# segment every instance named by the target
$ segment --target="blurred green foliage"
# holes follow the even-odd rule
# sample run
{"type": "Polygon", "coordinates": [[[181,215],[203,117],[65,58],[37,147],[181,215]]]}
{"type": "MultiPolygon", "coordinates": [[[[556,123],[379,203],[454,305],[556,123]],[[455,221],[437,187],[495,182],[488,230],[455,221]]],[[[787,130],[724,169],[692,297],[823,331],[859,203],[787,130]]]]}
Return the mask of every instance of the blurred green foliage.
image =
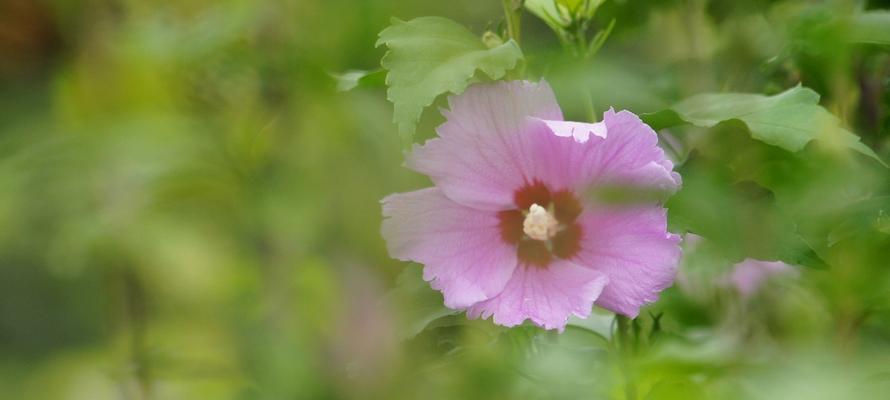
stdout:
{"type": "MultiPolygon", "coordinates": [[[[428,186],[424,178],[402,168],[402,147],[379,75],[339,75],[350,70],[378,71],[385,49],[373,47],[391,17],[444,16],[460,22],[476,35],[506,31],[502,3],[461,0],[442,2],[315,0],[248,1],[8,0],[0,3],[0,338],[0,394],[10,399],[65,399],[584,398],[625,399],[631,382],[639,399],[796,399],[881,398],[890,388],[890,178],[887,168],[833,140],[802,141],[796,153],[753,139],[757,129],[736,119],[662,130],[662,141],[684,178],[684,189],[668,202],[672,230],[704,237],[696,246],[687,241],[680,282],[627,327],[633,338],[630,350],[616,351],[611,316],[598,311],[587,321],[574,321],[562,335],[528,326],[508,330],[443,309],[439,296],[418,281],[417,267],[390,260],[379,234],[379,200],[389,193],[428,186]],[[781,259],[803,266],[799,279],[772,283],[752,299],[742,299],[720,281],[732,264],[746,258],[781,259]]],[[[821,96],[816,113],[856,134],[884,160],[890,160],[890,43],[887,37],[887,1],[828,1],[609,0],[583,10],[585,35],[611,30],[596,54],[573,53],[551,27],[573,25],[522,14],[522,49],[527,76],[550,80],[569,119],[594,120],[610,107],[651,114],[700,93],[751,93],[770,97],[801,84],[821,96]]],[[[439,114],[426,111],[416,128],[421,139],[432,136],[439,114]]]]}

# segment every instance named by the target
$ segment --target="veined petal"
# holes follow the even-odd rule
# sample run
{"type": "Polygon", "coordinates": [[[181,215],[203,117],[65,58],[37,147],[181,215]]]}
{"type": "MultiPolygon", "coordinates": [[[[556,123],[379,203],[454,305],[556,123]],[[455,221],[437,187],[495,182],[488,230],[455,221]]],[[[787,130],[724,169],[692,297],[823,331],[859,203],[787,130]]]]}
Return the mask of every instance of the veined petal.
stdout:
{"type": "Polygon", "coordinates": [[[430,282],[432,287],[442,292],[446,307],[461,309],[493,297],[502,291],[517,265],[516,249],[502,240],[497,215],[492,212],[481,211],[458,204],[444,196],[438,188],[430,188],[407,193],[394,194],[383,199],[383,216],[382,233],[392,257],[405,261],[413,261],[424,264],[424,279],[430,282]]]}
{"type": "Polygon", "coordinates": [[[635,185],[643,185],[667,191],[671,193],[675,192],[681,184],[680,175],[672,171],[673,164],[665,155],[663,150],[657,146],[658,140],[657,134],[636,115],[626,110],[616,112],[610,109],[603,115],[609,135],[598,147],[599,157],[597,157],[600,162],[596,169],[596,174],[591,176],[593,183],[609,183],[635,185]]]}
{"type": "Polygon", "coordinates": [[[494,298],[475,304],[468,309],[468,318],[486,318],[493,316],[494,323],[509,327],[518,325],[527,319],[546,329],[556,329],[562,332],[571,314],[585,319],[590,314],[593,303],[599,296],[608,282],[608,277],[598,271],[582,267],[568,261],[560,260],[544,268],[523,265],[518,267],[502,292],[494,298]]]}
{"type": "Polygon", "coordinates": [[[476,208],[490,210],[502,210],[512,207],[514,190],[535,178],[533,169],[536,162],[521,134],[529,116],[550,120],[562,120],[562,115],[552,90],[546,82],[536,83],[521,81],[511,81],[469,87],[463,94],[449,98],[450,110],[443,110],[446,120],[437,130],[439,137],[430,140],[421,146],[416,146],[406,159],[408,167],[429,176],[447,197],[459,203],[476,208]]]}
{"type": "Polygon", "coordinates": [[[657,300],[658,293],[670,286],[675,278],[681,253],[679,236],[666,232],[666,209],[651,206],[640,208],[595,209],[586,211],[578,219],[584,233],[581,243],[581,250],[573,261],[607,275],[610,282],[595,304],[613,311],[635,318],[644,304],[657,300]]]}
{"type": "Polygon", "coordinates": [[[634,114],[627,111],[616,112],[610,110],[605,113],[603,121],[596,124],[530,119],[528,130],[530,136],[550,135],[562,140],[549,140],[550,145],[541,145],[544,139],[537,139],[532,158],[536,160],[538,176],[552,184],[581,191],[597,185],[614,185],[657,190],[673,194],[680,185],[680,175],[672,171],[673,165],[666,157],[662,149],[657,146],[658,138],[655,132],[634,114]]]}

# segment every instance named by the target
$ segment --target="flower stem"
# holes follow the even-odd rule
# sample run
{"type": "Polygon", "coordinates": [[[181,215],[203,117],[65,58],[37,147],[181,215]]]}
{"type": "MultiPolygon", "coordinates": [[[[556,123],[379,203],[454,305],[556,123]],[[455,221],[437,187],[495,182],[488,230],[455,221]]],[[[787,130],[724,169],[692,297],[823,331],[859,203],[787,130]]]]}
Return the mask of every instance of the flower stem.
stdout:
{"type": "MultiPolygon", "coordinates": [[[[502,0],[505,17],[507,34],[507,40],[513,40],[518,47],[520,43],[520,18],[524,0],[502,0]]],[[[516,67],[507,73],[506,79],[521,79],[525,74],[525,70],[526,66],[524,57],[517,62],[516,67]]]]}
{"type": "Polygon", "coordinates": [[[617,342],[621,369],[624,376],[624,391],[626,400],[637,400],[637,391],[632,372],[631,364],[634,351],[634,342],[631,331],[632,327],[632,321],[630,318],[616,314],[617,330],[617,342]]]}
{"type": "Polygon", "coordinates": [[[502,0],[507,28],[507,34],[509,39],[513,39],[518,45],[520,41],[520,16],[523,0],[502,0]]]}

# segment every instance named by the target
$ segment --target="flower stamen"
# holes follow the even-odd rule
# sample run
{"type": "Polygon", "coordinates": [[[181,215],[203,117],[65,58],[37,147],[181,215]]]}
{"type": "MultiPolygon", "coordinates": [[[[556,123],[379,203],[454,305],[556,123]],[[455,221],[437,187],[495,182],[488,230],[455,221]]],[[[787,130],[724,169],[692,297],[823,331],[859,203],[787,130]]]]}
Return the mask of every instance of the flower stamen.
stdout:
{"type": "Polygon", "coordinates": [[[528,212],[525,216],[523,223],[523,232],[531,239],[542,241],[547,241],[555,236],[559,227],[559,222],[550,211],[534,202],[530,207],[528,212]]]}

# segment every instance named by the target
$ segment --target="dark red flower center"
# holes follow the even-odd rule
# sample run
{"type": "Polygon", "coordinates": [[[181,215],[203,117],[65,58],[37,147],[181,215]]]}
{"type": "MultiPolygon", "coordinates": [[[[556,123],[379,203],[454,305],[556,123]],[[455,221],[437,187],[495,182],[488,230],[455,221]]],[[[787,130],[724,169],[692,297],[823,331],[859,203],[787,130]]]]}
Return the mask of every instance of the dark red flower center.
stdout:
{"type": "Polygon", "coordinates": [[[580,242],[582,234],[581,226],[576,223],[577,217],[581,214],[582,206],[574,194],[568,190],[551,191],[542,181],[535,180],[514,192],[514,204],[518,208],[499,212],[501,236],[505,242],[517,246],[517,254],[521,263],[546,268],[554,258],[568,259],[576,255],[580,249],[580,242]],[[537,221],[551,221],[555,218],[555,228],[544,235],[538,234],[539,230],[529,231],[537,221]],[[529,215],[532,211],[542,212],[541,208],[547,210],[547,216],[530,220],[529,215]],[[533,205],[537,205],[536,210],[532,209],[533,205]],[[534,232],[531,236],[526,232],[534,232]]]}

